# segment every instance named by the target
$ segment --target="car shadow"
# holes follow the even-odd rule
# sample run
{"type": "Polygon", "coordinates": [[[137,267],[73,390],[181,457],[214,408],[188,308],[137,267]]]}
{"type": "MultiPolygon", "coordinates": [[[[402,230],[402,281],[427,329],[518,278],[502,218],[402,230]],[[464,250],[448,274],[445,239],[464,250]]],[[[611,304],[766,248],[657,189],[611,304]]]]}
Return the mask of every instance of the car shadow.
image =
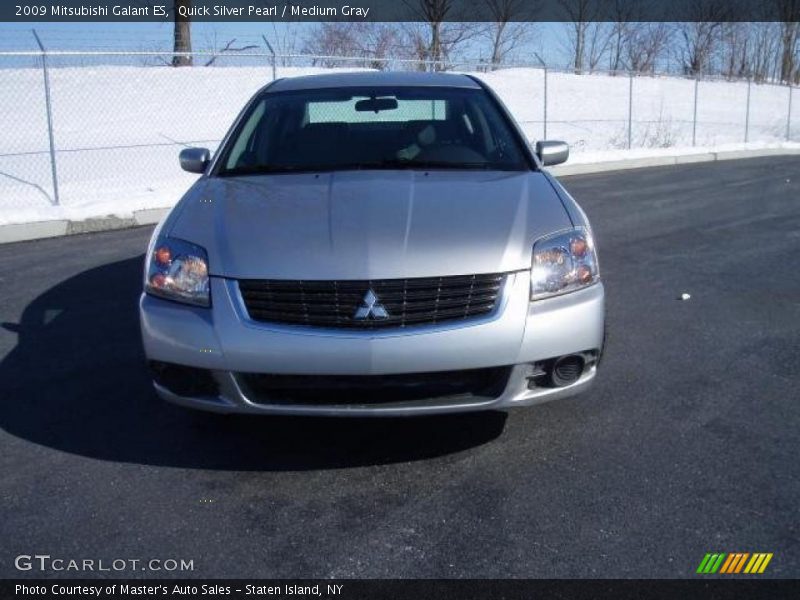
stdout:
{"type": "Polygon", "coordinates": [[[339,468],[418,460],[449,454],[487,443],[502,433],[507,415],[499,412],[398,419],[335,419],[246,416],[223,416],[190,411],[164,403],[153,393],[140,340],[137,301],[139,297],[142,256],[87,270],[47,290],[26,307],[19,323],[3,323],[4,328],[17,334],[17,344],[0,363],[0,426],[14,436],[54,449],[103,460],[192,468],[240,470],[300,470],[339,468]]]}

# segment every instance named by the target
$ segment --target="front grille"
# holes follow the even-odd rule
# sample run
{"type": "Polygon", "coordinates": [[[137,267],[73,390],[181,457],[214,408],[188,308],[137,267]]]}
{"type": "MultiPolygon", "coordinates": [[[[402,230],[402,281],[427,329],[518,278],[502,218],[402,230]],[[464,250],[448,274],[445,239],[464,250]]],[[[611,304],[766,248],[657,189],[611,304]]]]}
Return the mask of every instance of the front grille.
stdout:
{"type": "Polygon", "coordinates": [[[440,372],[353,376],[322,376],[241,373],[236,376],[250,401],[262,404],[295,405],[302,406],[370,405],[447,400],[452,402],[485,401],[500,396],[505,389],[510,373],[510,366],[440,372]]]}
{"type": "Polygon", "coordinates": [[[469,319],[487,315],[495,309],[505,278],[505,274],[481,274],[461,276],[354,281],[270,280],[239,280],[239,288],[250,318],[257,321],[318,327],[370,329],[427,325],[469,319]],[[374,294],[374,299],[367,293],[371,290],[374,294]],[[361,308],[361,318],[356,317],[361,308]],[[371,303],[373,311],[367,311],[371,303]]]}

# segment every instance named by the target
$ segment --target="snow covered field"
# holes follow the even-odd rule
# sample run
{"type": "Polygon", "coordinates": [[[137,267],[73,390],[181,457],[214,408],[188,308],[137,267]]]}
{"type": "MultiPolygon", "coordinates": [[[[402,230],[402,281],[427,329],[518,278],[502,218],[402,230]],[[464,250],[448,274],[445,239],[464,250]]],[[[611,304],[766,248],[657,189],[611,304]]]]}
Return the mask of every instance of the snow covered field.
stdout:
{"type": "MultiPolygon", "coordinates": [[[[179,170],[177,155],[183,145],[201,145],[214,149],[245,101],[272,77],[268,67],[163,68],[120,66],[51,68],[50,75],[60,203],[55,206],[49,152],[42,72],[37,69],[0,69],[0,224],[108,216],[130,217],[135,209],[168,207],[176,202],[195,177],[179,170]]],[[[547,138],[568,140],[572,148],[571,163],[620,159],[626,155],[642,156],[744,147],[747,83],[699,82],[695,149],[691,149],[695,82],[678,78],[636,77],[633,81],[631,151],[626,150],[630,82],[627,76],[583,75],[548,73],[547,138]]],[[[533,69],[509,69],[480,75],[498,92],[532,140],[543,138],[543,70],[533,69]]],[[[789,91],[787,87],[752,85],[751,90],[748,140],[759,147],[781,144],[786,138],[789,91]]],[[[796,97],[792,117],[792,139],[800,139],[800,97],[796,97]]],[[[279,68],[278,77],[323,72],[327,69],[279,68]]]]}

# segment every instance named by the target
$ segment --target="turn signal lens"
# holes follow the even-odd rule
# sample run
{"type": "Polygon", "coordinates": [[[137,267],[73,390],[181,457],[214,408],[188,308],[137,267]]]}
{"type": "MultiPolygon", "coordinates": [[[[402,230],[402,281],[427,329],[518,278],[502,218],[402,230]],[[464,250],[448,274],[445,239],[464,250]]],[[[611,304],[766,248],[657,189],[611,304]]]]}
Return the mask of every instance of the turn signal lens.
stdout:
{"type": "Polygon", "coordinates": [[[580,283],[586,284],[591,283],[593,276],[591,268],[585,265],[581,265],[577,270],[577,278],[580,283]]]}
{"type": "Polygon", "coordinates": [[[576,237],[571,240],[570,245],[570,250],[572,254],[576,257],[584,257],[588,249],[588,244],[586,240],[582,237],[576,237]]]}
{"type": "Polygon", "coordinates": [[[171,259],[171,253],[169,248],[165,246],[161,246],[155,250],[155,261],[161,266],[168,266],[171,259]]]}

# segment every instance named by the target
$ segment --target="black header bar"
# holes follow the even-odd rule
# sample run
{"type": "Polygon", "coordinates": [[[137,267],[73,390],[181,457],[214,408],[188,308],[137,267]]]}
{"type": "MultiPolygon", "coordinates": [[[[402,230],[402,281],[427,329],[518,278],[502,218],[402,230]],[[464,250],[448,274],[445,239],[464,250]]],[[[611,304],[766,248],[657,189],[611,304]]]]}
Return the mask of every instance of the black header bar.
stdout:
{"type": "Polygon", "coordinates": [[[3,0],[0,4],[0,22],[171,22],[177,17],[198,22],[309,22],[332,21],[381,22],[486,22],[510,21],[523,22],[590,21],[621,22],[673,22],[704,21],[713,22],[800,21],[800,2],[793,0],[3,0]]]}
{"type": "Polygon", "coordinates": [[[555,599],[566,600],[635,599],[726,600],[730,599],[779,600],[798,597],[798,580],[727,579],[710,579],[700,576],[689,580],[354,580],[350,579],[336,580],[154,580],[64,579],[56,581],[49,579],[6,580],[0,583],[0,598],[92,598],[96,599],[183,598],[218,600],[259,599],[286,600],[406,600],[474,600],[493,599],[516,600],[555,599]]]}

